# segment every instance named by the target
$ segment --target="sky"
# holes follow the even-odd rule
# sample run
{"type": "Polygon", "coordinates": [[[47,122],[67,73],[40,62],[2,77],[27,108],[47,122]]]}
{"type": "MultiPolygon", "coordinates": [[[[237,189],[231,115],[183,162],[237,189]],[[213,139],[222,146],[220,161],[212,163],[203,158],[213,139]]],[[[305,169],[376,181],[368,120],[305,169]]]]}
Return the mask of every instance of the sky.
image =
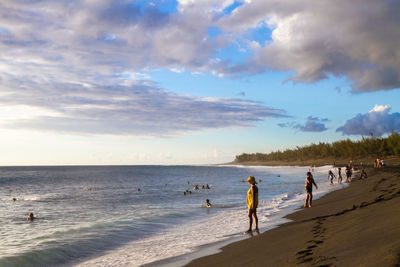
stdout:
{"type": "Polygon", "coordinates": [[[316,0],[164,0],[156,1],[116,0],[1,0],[0,5],[0,165],[42,165],[209,164],[231,162],[238,154],[277,151],[320,142],[332,142],[348,138],[357,140],[364,136],[385,136],[393,130],[400,132],[400,2],[395,0],[316,0]]]}

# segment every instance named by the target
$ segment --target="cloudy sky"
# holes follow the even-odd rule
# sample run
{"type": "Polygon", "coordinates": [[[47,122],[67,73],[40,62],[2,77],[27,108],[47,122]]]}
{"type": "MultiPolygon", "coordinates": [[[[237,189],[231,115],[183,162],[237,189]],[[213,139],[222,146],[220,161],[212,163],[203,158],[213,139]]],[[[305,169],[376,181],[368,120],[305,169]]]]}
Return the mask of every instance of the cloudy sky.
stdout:
{"type": "Polygon", "coordinates": [[[400,128],[400,2],[391,0],[321,0],[317,1],[295,0],[170,0],[148,1],[124,0],[1,0],[0,5],[0,143],[2,149],[0,165],[73,164],[202,164],[228,162],[240,153],[265,152],[318,142],[331,142],[345,138],[358,139],[370,133],[380,137],[400,128]]]}

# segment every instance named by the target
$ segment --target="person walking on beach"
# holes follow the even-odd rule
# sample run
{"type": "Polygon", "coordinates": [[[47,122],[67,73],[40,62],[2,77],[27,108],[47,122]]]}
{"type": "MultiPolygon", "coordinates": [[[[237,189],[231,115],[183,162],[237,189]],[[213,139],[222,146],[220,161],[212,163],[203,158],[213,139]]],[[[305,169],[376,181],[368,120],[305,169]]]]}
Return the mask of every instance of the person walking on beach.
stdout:
{"type": "Polygon", "coordinates": [[[252,228],[253,218],[254,216],[255,225],[255,229],[254,229],[258,234],[258,219],[256,211],[257,211],[258,203],[258,187],[256,186],[256,182],[255,177],[251,176],[249,176],[246,181],[250,184],[250,188],[247,193],[247,203],[248,211],[249,223],[249,227],[247,231],[244,233],[252,233],[252,228]]]}
{"type": "Polygon", "coordinates": [[[314,185],[318,190],[318,188],[315,182],[311,173],[312,172],[307,172],[307,177],[305,181],[305,189],[307,194],[304,206],[305,209],[307,206],[311,208],[312,206],[312,196],[313,198],[312,191],[312,185],[314,185]]]}

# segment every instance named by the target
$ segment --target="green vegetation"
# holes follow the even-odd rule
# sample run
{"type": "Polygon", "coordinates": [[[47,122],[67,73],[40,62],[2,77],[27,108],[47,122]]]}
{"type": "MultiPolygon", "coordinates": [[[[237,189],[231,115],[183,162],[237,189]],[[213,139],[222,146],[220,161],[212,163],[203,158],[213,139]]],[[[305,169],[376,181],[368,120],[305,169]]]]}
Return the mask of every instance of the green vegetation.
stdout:
{"type": "Polygon", "coordinates": [[[296,149],[288,149],[284,151],[278,151],[265,154],[263,153],[247,154],[246,153],[236,156],[234,163],[243,163],[256,162],[261,163],[281,161],[290,162],[308,161],[314,159],[354,159],[356,158],[400,156],[400,135],[392,130],[392,134],[385,138],[372,136],[368,138],[364,137],[359,141],[352,141],[349,139],[339,141],[331,143],[325,143],[313,144],[301,147],[296,147],[296,149]]]}

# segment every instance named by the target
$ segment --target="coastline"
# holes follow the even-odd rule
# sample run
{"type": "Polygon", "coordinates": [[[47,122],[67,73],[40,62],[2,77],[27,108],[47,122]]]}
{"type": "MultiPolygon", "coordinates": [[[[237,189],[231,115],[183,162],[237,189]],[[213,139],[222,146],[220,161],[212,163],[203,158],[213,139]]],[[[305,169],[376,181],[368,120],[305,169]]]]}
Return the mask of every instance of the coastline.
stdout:
{"type": "Polygon", "coordinates": [[[400,263],[400,230],[398,226],[400,222],[400,167],[396,164],[392,164],[397,166],[380,169],[368,169],[369,178],[365,180],[358,180],[358,177],[354,177],[350,186],[329,193],[314,201],[312,209],[301,209],[285,217],[292,221],[256,236],[228,244],[217,253],[192,260],[187,266],[241,266],[245,265],[258,266],[295,266],[299,265],[312,266],[350,266],[354,265],[371,266],[394,266],[400,263]]]}
{"type": "MultiPolygon", "coordinates": [[[[174,256],[155,261],[142,265],[143,266],[160,266],[167,267],[184,266],[188,264],[194,260],[221,252],[221,248],[233,243],[241,241],[252,237],[249,235],[244,235],[243,232],[238,232],[237,234],[228,235],[231,236],[227,239],[202,245],[198,247],[192,252],[176,256],[174,256]]],[[[298,211],[302,205],[303,201],[302,199],[300,202],[287,208],[281,215],[273,219],[274,223],[267,226],[261,226],[260,233],[264,233],[273,229],[277,228],[282,225],[292,221],[287,217],[298,211]]],[[[344,183],[340,186],[335,185],[330,191],[326,192],[322,192],[316,191],[314,195],[314,200],[318,199],[334,191],[340,190],[350,184],[344,183]]],[[[296,166],[282,165],[288,167],[304,167],[302,166],[296,166]]],[[[247,216],[242,220],[247,223],[247,216]]],[[[273,167],[282,167],[280,166],[270,166],[273,167]]],[[[252,165],[250,166],[256,167],[260,167],[252,165]]],[[[220,166],[225,166],[221,164],[220,166]]]]}
{"type": "MultiPolygon", "coordinates": [[[[319,167],[323,166],[330,165],[341,166],[346,166],[349,161],[349,158],[321,158],[317,159],[310,159],[302,161],[301,160],[295,161],[286,161],[282,160],[278,161],[243,161],[239,162],[235,161],[227,163],[221,164],[219,165],[232,165],[255,166],[312,166],[319,167]]],[[[368,168],[369,167],[373,168],[373,163],[375,159],[374,157],[366,157],[362,158],[353,158],[352,161],[355,166],[360,166],[361,161],[364,167],[368,168]]],[[[398,165],[400,161],[400,156],[390,156],[385,158],[389,165],[398,165]]]]}

